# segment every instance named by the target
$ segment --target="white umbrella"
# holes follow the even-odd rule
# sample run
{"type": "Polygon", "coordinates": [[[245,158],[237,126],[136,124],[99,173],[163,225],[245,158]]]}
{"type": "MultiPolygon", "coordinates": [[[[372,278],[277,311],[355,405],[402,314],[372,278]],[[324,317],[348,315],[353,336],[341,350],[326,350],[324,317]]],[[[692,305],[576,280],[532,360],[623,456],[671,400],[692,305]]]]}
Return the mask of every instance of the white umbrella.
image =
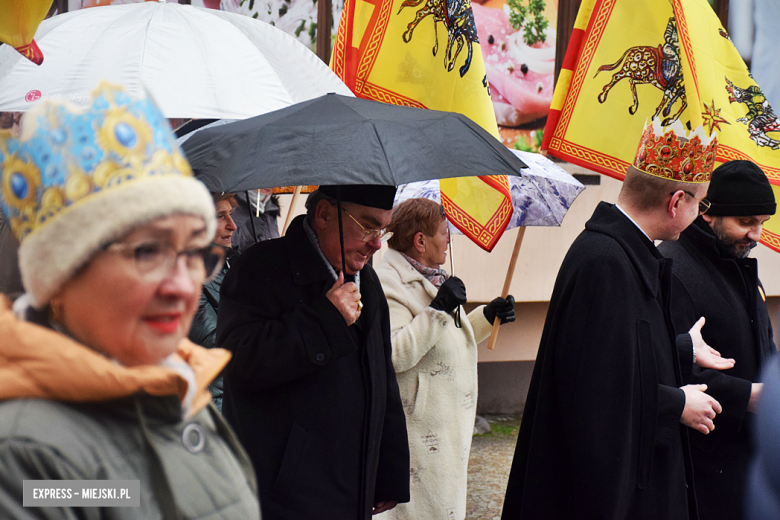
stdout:
{"type": "Polygon", "coordinates": [[[331,92],[352,96],[347,86],[310,50],[291,36],[266,23],[243,15],[160,1],[89,8],[56,16],[41,23],[35,38],[45,57],[44,64],[36,66],[7,45],[0,47],[0,111],[27,111],[33,101],[42,98],[59,98],[86,105],[90,94],[101,79],[122,85],[131,93],[140,96],[142,85],[148,89],[167,118],[216,118],[243,119],[275,110],[331,92]]]}

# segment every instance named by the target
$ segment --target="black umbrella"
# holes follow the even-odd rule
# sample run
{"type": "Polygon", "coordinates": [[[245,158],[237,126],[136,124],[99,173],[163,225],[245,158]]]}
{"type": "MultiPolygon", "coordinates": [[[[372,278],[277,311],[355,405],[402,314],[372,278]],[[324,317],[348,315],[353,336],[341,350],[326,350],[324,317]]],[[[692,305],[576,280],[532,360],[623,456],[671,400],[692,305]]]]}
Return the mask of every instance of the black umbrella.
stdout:
{"type": "Polygon", "coordinates": [[[286,186],[332,184],[370,184],[397,185],[426,179],[492,175],[519,175],[519,169],[527,167],[499,141],[467,117],[456,113],[406,107],[334,94],[324,96],[256,117],[219,126],[207,126],[192,133],[181,145],[196,175],[212,192],[236,192],[250,189],[286,186]]]}

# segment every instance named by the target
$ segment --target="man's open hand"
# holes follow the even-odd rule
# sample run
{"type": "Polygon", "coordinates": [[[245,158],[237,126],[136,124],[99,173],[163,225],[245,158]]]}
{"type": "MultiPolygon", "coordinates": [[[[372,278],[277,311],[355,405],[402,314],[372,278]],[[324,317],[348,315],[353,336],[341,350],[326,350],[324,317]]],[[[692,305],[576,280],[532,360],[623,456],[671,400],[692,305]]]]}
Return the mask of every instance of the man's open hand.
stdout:
{"type": "Polygon", "coordinates": [[[719,370],[723,370],[733,368],[735,364],[735,360],[731,358],[723,358],[720,353],[708,345],[703,339],[701,334],[701,330],[705,323],[705,318],[701,317],[692,327],[689,332],[693,342],[693,346],[696,356],[696,365],[703,368],[709,368],[719,370]]]}

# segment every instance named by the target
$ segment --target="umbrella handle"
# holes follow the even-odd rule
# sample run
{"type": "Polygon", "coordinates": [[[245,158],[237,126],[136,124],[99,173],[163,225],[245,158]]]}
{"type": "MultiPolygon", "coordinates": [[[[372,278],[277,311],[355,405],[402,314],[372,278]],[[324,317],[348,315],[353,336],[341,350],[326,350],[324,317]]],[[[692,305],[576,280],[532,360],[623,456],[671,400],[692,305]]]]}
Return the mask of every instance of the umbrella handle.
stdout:
{"type": "Polygon", "coordinates": [[[302,186],[296,186],[294,190],[292,198],[283,227],[282,236],[285,236],[287,230],[294,214],[298,198],[301,192],[302,186]]]}
{"type": "MultiPolygon", "coordinates": [[[[526,228],[525,226],[520,226],[518,232],[514,248],[508,269],[504,285],[502,290],[501,297],[506,298],[509,292],[520,249],[526,228]]],[[[492,329],[487,349],[493,350],[496,342],[501,319],[496,316],[492,329]]]]}
{"type": "Polygon", "coordinates": [[[341,193],[340,186],[337,186],[336,190],[337,198],[338,219],[339,233],[341,256],[342,271],[344,278],[347,275],[345,265],[345,257],[344,238],[342,216],[342,208],[341,193]]]}

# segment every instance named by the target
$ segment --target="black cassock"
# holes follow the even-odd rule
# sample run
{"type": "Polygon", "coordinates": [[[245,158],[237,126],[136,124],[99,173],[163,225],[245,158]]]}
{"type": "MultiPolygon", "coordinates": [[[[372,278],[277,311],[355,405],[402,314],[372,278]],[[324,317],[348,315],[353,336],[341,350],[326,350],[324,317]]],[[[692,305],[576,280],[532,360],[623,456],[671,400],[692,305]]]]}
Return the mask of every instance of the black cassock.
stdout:
{"type": "Polygon", "coordinates": [[[652,242],[615,206],[601,202],[570,249],[560,269],[550,304],[527,400],[506,494],[502,520],[551,519],[678,520],[696,518],[695,498],[688,490],[690,458],[686,428],[679,422],[686,398],[680,388],[691,374],[692,346],[688,333],[676,338],[669,312],[672,263],[662,257],[652,242]]]}
{"type": "Polygon", "coordinates": [[[293,221],[285,237],[261,242],[242,254],[228,272],[222,285],[217,330],[217,345],[229,349],[234,355],[225,372],[223,411],[252,460],[257,476],[261,507],[265,520],[368,520],[373,504],[382,501],[409,501],[409,453],[405,419],[391,357],[390,329],[388,306],[376,274],[368,264],[361,272],[362,315],[350,328],[325,295],[335,281],[305,234],[302,215],[293,221]]]}
{"type": "Polygon", "coordinates": [[[763,287],[758,277],[758,266],[755,258],[734,259],[721,254],[710,226],[701,217],[682,233],[679,241],[662,244],[659,249],[665,256],[673,259],[675,267],[672,305],[676,329],[690,328],[701,315],[707,319],[702,331],[703,339],[724,357],[737,360],[734,368],[723,371],[695,368],[691,383],[708,384],[707,392],[719,401],[724,411],[715,418],[715,430],[706,435],[696,431],[690,431],[693,463],[701,520],[727,519],[738,520],[744,517],[744,492],[751,453],[753,417],[747,412],[752,382],[759,381],[760,368],[775,350],[772,326],[769,318],[763,287]]]}

